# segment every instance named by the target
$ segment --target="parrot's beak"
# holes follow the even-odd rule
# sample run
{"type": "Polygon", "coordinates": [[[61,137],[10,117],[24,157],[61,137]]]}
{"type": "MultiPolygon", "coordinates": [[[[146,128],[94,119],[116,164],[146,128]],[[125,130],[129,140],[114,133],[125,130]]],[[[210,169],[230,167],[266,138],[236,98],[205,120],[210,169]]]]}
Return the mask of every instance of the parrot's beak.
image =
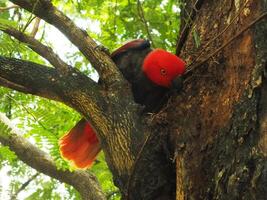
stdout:
{"type": "Polygon", "coordinates": [[[172,80],[171,84],[171,88],[177,91],[178,92],[182,90],[183,86],[183,80],[182,76],[177,76],[176,78],[172,80]]]}

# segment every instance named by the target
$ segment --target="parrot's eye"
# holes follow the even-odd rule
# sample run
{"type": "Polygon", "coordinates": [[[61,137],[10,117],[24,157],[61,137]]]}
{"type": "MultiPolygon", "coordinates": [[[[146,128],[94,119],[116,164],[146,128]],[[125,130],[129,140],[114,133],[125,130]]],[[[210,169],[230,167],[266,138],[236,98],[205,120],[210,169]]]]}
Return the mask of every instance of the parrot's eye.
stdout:
{"type": "Polygon", "coordinates": [[[165,76],[167,74],[166,70],[162,68],[161,70],[160,68],[160,71],[161,75],[165,76]]]}

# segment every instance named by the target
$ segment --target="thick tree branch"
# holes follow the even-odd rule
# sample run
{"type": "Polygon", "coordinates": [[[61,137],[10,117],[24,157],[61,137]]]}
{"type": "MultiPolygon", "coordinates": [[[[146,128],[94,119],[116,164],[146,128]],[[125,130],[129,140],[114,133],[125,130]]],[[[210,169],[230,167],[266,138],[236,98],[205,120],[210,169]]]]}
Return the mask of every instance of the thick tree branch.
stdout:
{"type": "Polygon", "coordinates": [[[63,76],[54,69],[53,68],[31,62],[19,60],[18,59],[1,57],[0,55],[0,85],[23,92],[43,97],[54,100],[63,102],[69,105],[71,105],[76,97],[77,99],[76,95],[79,91],[87,97],[87,101],[93,103],[91,104],[101,103],[100,96],[97,92],[98,88],[97,84],[87,77],[74,69],[69,73],[67,75],[63,76]]]}
{"type": "MultiPolygon", "coordinates": [[[[98,134],[107,135],[109,132],[106,127],[107,123],[107,117],[104,112],[107,105],[104,99],[105,97],[97,84],[89,78],[74,68],[66,75],[61,75],[57,70],[38,64],[31,62],[10,58],[0,57],[0,85],[23,92],[43,97],[62,102],[72,107],[85,116],[98,130],[98,134]]],[[[128,104],[127,98],[125,100],[128,104]]]]}
{"type": "Polygon", "coordinates": [[[39,96],[58,101],[63,101],[55,91],[56,80],[58,77],[57,71],[52,68],[47,67],[34,63],[20,60],[11,58],[0,57],[0,85],[23,92],[39,96]]]}
{"type": "Polygon", "coordinates": [[[112,87],[116,88],[115,83],[119,83],[124,81],[119,71],[115,65],[106,53],[101,50],[93,39],[83,30],[75,25],[73,21],[65,15],[55,7],[53,5],[50,0],[9,0],[12,2],[31,12],[42,19],[51,24],[60,30],[72,43],[78,47],[78,48],[83,54],[92,64],[98,72],[103,82],[108,87],[112,87]]]}
{"type": "Polygon", "coordinates": [[[9,146],[10,149],[15,152],[19,159],[38,171],[56,179],[60,181],[71,185],[80,192],[83,199],[105,200],[106,198],[99,185],[97,181],[95,176],[88,172],[79,170],[71,172],[58,169],[55,164],[52,160],[50,156],[33,145],[20,135],[20,131],[15,128],[11,123],[7,117],[0,113],[0,122],[2,125],[2,127],[5,126],[7,131],[0,130],[0,142],[4,145],[9,146]]]}
{"type": "Polygon", "coordinates": [[[5,79],[0,77],[0,85],[5,87],[13,89],[24,93],[28,93],[31,94],[31,90],[23,86],[9,81],[5,79]]]}
{"type": "Polygon", "coordinates": [[[26,34],[11,27],[9,27],[3,26],[5,27],[0,27],[0,31],[1,30],[7,34],[14,37],[21,42],[26,43],[29,47],[30,48],[37,53],[50,62],[51,66],[52,65],[60,71],[58,72],[62,72],[62,74],[66,74],[69,71],[70,67],[69,65],[59,58],[59,56],[55,53],[51,47],[46,46],[34,38],[34,37],[26,35],[26,34]]]}
{"type": "Polygon", "coordinates": [[[11,0],[59,29],[65,34],[72,43],[74,43],[99,72],[101,80],[101,84],[97,84],[84,75],[74,69],[66,75],[62,76],[54,69],[48,69],[47,67],[28,62],[0,57],[0,77],[11,82],[32,89],[31,93],[48,98],[61,101],[75,109],[82,114],[91,124],[100,140],[108,164],[114,176],[114,181],[122,193],[123,198],[134,199],[154,199],[159,196],[162,199],[171,199],[166,197],[172,196],[172,188],[169,183],[172,172],[171,168],[162,152],[162,147],[156,139],[149,141],[149,145],[145,145],[141,153],[139,153],[147,135],[152,131],[145,128],[144,118],[139,115],[140,111],[138,107],[134,102],[129,84],[123,79],[121,74],[117,68],[107,55],[99,49],[94,41],[82,30],[77,27],[72,21],[53,6],[49,0],[11,0]],[[157,194],[161,190],[165,190],[164,194],[157,194]],[[131,184],[128,183],[130,175],[131,184]],[[129,190],[131,194],[126,194],[129,190]],[[126,187],[131,186],[130,190],[126,187]]]}
{"type": "MultiPolygon", "coordinates": [[[[85,84],[89,81],[82,81],[83,77],[73,77],[63,81],[65,85],[61,85],[61,90],[56,89],[56,94],[59,94],[63,101],[84,115],[91,123],[100,139],[108,163],[114,175],[117,176],[117,184],[123,188],[126,184],[128,175],[131,170],[134,159],[138,151],[138,148],[144,137],[142,126],[137,124],[141,122],[137,113],[137,107],[133,100],[128,83],[123,78],[119,70],[112,61],[98,46],[84,31],[76,26],[72,21],[56,8],[47,0],[10,0],[49,23],[53,25],[66,35],[71,42],[76,45],[85,56],[93,65],[99,73],[101,80],[101,85],[94,89],[90,88],[90,84],[85,84]],[[74,87],[72,82],[74,82],[74,87]]],[[[60,77],[56,82],[60,84],[60,77]]],[[[52,86],[57,88],[57,84],[52,86]]],[[[55,91],[53,87],[51,91],[55,91]]]]}

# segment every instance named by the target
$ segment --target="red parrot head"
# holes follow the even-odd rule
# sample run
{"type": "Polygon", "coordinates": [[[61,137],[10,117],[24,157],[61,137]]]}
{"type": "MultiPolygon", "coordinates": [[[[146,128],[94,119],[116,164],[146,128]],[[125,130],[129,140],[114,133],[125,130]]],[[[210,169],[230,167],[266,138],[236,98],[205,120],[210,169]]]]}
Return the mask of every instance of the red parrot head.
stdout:
{"type": "Polygon", "coordinates": [[[185,62],[181,59],[175,55],[168,52],[162,49],[155,49],[146,56],[143,63],[143,71],[150,80],[154,83],[163,87],[167,87],[167,88],[171,87],[172,83],[173,80],[177,78],[185,72],[185,62]]]}

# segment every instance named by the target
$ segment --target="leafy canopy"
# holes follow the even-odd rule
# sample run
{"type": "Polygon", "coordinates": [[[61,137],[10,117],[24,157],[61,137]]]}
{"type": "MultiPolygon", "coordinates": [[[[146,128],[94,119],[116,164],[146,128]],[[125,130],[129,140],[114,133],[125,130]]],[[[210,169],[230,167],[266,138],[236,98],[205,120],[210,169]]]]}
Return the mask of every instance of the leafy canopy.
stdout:
{"type": "MultiPolygon", "coordinates": [[[[128,0],[68,0],[62,1],[58,0],[54,0],[53,3],[77,23],[76,24],[85,29],[89,35],[112,51],[126,41],[137,38],[145,38],[150,39],[154,47],[166,49],[170,51],[174,51],[178,33],[180,9],[180,3],[176,0],[142,0],[138,1],[128,0]]],[[[82,117],[76,112],[70,108],[60,103],[24,94],[4,88],[0,88],[0,112],[4,113],[17,124],[17,126],[23,130],[24,136],[34,143],[40,148],[51,155],[56,162],[59,168],[74,170],[69,164],[61,158],[58,148],[58,139],[72,127],[82,117]]],[[[41,22],[36,38],[45,44],[50,46],[67,62],[93,78],[98,79],[96,73],[90,65],[70,42],[61,34],[48,24],[41,22]]],[[[9,191],[4,193],[0,181],[0,199],[16,194],[20,187],[25,182],[37,172],[30,168],[17,159],[14,153],[6,147],[0,145],[0,173],[7,171],[9,181],[7,181],[5,186],[9,191]]],[[[17,194],[19,199],[80,199],[79,194],[71,187],[60,183],[45,176],[40,174],[21,192],[17,194]]],[[[28,47],[12,38],[0,32],[0,55],[9,57],[14,57],[48,65],[48,62],[29,49],[28,47]]],[[[26,33],[30,33],[32,28],[32,20],[34,16],[22,9],[12,9],[0,12],[0,26],[12,26],[26,33]]],[[[103,154],[100,155],[97,162],[91,170],[95,173],[109,199],[119,199],[119,195],[112,181],[112,176],[106,165],[103,154]]],[[[7,7],[11,5],[10,1],[0,0],[0,7],[7,7]]]]}

